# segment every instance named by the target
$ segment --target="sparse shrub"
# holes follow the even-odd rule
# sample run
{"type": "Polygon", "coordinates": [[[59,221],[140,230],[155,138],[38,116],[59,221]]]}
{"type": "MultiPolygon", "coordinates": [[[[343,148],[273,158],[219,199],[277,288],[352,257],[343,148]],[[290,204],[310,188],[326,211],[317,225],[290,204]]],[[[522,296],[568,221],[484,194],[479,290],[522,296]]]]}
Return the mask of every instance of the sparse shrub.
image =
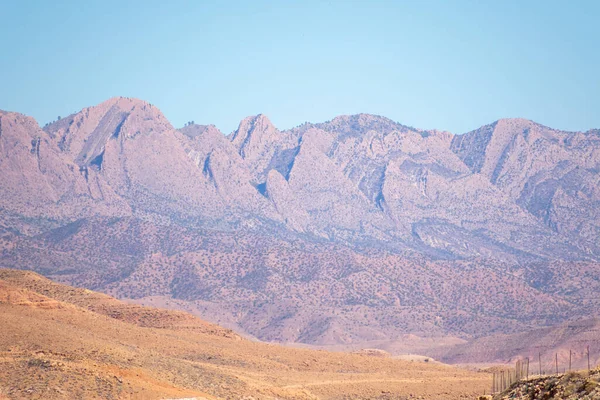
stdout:
{"type": "Polygon", "coordinates": [[[585,394],[589,394],[599,385],[595,382],[590,380],[587,380],[583,386],[582,388],[582,392],[584,392],[585,394]]]}
{"type": "Polygon", "coordinates": [[[50,361],[40,359],[36,358],[33,358],[28,360],[27,365],[28,367],[33,368],[40,368],[47,369],[51,368],[52,365],[50,361]]]}
{"type": "Polygon", "coordinates": [[[577,388],[575,384],[570,384],[565,387],[563,394],[565,397],[570,396],[576,393],[577,392],[577,388]]]}

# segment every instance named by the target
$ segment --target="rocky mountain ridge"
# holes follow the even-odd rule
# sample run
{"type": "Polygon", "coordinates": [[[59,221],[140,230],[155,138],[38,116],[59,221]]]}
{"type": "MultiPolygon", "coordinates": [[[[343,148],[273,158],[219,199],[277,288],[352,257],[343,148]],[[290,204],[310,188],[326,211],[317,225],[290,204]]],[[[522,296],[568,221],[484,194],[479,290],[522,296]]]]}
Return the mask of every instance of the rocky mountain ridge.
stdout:
{"type": "Polygon", "coordinates": [[[55,279],[147,303],[169,302],[263,339],[325,344],[373,340],[393,340],[404,334],[451,335],[466,338],[493,333],[511,333],[590,314],[597,304],[585,294],[598,278],[597,263],[600,256],[600,132],[561,132],[521,118],[501,120],[463,135],[411,128],[379,116],[361,114],[279,131],[264,114],[244,119],[236,131],[226,136],[210,125],[189,125],[176,130],[156,107],[138,99],[114,98],[40,128],[34,119],[17,113],[0,112],[0,265],[33,269],[55,279]],[[587,284],[577,273],[586,272],[587,284]]]}
{"type": "Polygon", "coordinates": [[[115,98],[45,126],[43,132],[31,118],[12,113],[2,113],[3,147],[15,149],[3,155],[3,209],[25,215],[72,218],[93,214],[124,215],[153,214],[156,218],[200,220],[204,223],[233,227],[241,224],[280,225],[291,231],[347,243],[377,241],[399,249],[447,258],[490,257],[513,261],[525,259],[598,259],[598,250],[600,183],[600,138],[594,130],[586,133],[560,132],[523,119],[502,120],[463,135],[417,130],[374,115],[341,116],[322,124],[308,124],[286,131],[278,131],[264,114],[244,119],[234,133],[224,137],[214,126],[190,125],[176,131],[157,108],[140,100],[115,98]],[[36,207],[24,207],[16,198],[35,202],[36,207]],[[22,143],[12,143],[7,142],[11,136],[22,143]],[[26,197],[21,193],[32,185],[26,197]]]}

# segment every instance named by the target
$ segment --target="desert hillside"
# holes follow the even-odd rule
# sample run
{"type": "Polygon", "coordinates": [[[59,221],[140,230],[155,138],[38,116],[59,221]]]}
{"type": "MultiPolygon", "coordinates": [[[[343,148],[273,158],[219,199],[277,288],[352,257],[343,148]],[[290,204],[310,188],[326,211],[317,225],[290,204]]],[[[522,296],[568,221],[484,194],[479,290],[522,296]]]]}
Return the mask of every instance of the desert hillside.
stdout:
{"type": "Polygon", "coordinates": [[[201,399],[349,399],[402,399],[406,398],[449,399],[469,398],[481,393],[490,386],[490,374],[469,372],[439,364],[396,360],[381,352],[367,351],[355,354],[296,349],[250,341],[241,338],[231,331],[203,321],[186,313],[126,304],[99,293],[57,284],[32,272],[2,269],[0,273],[0,398],[19,399],[71,399],[75,398],[132,399],[194,398],[201,399]]]}

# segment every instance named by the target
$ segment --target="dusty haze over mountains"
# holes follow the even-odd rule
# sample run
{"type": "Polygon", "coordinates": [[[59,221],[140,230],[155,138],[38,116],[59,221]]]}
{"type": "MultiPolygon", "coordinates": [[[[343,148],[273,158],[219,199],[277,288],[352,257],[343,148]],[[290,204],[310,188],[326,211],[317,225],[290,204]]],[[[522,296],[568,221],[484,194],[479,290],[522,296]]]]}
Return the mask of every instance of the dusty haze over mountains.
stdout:
{"type": "Polygon", "coordinates": [[[503,119],[462,135],[411,128],[383,117],[364,114],[337,117],[325,123],[309,123],[281,132],[263,114],[241,120],[238,129],[226,137],[212,125],[189,125],[177,130],[154,105],[131,98],[114,98],[42,127],[31,117],[0,110],[0,266],[34,270],[59,281],[104,292],[141,303],[185,309],[259,339],[325,345],[349,345],[371,342],[387,348],[421,338],[436,337],[455,342],[496,333],[514,333],[598,314],[600,282],[600,131],[563,132],[523,119],[503,119]]]}

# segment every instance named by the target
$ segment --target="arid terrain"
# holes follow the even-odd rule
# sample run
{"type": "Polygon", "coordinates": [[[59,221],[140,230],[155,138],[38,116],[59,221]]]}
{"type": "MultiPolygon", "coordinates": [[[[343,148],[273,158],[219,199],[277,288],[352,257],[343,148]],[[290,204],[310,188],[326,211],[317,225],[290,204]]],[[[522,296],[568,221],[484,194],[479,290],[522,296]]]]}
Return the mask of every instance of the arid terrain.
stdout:
{"type": "Polygon", "coordinates": [[[595,400],[600,399],[600,370],[596,369],[591,371],[577,371],[551,376],[533,378],[520,382],[509,389],[492,397],[487,398],[494,400],[506,400],[510,399],[521,400],[595,400]]]}
{"type": "Polygon", "coordinates": [[[587,348],[590,347],[590,366],[600,365],[600,321],[596,318],[573,321],[550,327],[541,328],[519,333],[504,335],[494,335],[475,339],[465,343],[430,352],[437,358],[453,364],[470,363],[510,363],[515,360],[528,358],[536,363],[535,370],[538,370],[538,359],[541,357],[543,371],[553,371],[557,360],[561,371],[566,368],[570,361],[573,368],[587,368],[587,348]]]}
{"type": "MultiPolygon", "coordinates": [[[[337,117],[323,123],[308,123],[280,132],[264,114],[245,118],[234,132],[226,136],[213,126],[192,124],[176,130],[156,106],[141,100],[118,97],[40,127],[33,118],[14,112],[0,111],[0,267],[32,270],[59,282],[102,292],[130,302],[184,310],[258,340],[350,349],[374,345],[396,354],[413,352],[442,354],[439,347],[499,335],[512,335],[598,316],[600,271],[600,131],[564,132],[523,119],[503,119],[464,134],[412,128],[379,116],[364,114],[337,117]]],[[[488,354],[497,361],[518,353],[488,354]]]]}
{"type": "Polygon", "coordinates": [[[489,389],[491,376],[486,373],[475,373],[432,362],[397,360],[382,352],[364,351],[356,354],[297,349],[249,341],[231,331],[203,321],[187,313],[126,304],[104,294],[57,284],[32,272],[1,269],[0,274],[0,398],[21,399],[160,399],[168,398],[229,399],[448,399],[474,398],[489,389]]]}

